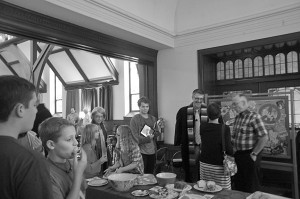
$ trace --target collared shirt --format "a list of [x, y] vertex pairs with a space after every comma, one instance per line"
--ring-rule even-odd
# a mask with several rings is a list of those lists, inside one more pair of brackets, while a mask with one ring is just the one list
[[258, 138], [267, 135], [267, 131], [264, 125], [260, 115], [254, 112], [248, 111], [250, 110], [245, 110], [236, 116], [233, 126], [233, 145], [235, 150], [249, 150], [254, 148], [258, 140]]

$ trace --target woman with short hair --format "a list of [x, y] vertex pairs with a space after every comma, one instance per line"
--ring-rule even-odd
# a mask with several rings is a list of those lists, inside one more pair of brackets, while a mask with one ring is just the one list
[[[230, 176], [225, 176], [224, 173], [223, 159], [222, 140], [222, 132], [223, 124], [219, 124], [219, 119], [221, 115], [221, 111], [220, 106], [216, 103], [212, 103], [208, 105], [207, 112], [209, 120], [208, 123], [203, 123], [200, 127], [201, 143], [200, 166], [200, 180], [206, 180], [215, 181], [217, 184], [226, 189], [231, 189], [231, 181]], [[231, 142], [231, 136], [229, 127], [225, 125], [224, 139], [225, 137], [225, 146], [226, 154], [233, 155], [233, 148]]]

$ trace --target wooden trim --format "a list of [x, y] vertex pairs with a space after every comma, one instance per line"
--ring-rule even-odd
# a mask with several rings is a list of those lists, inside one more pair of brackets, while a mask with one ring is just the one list
[[127, 60], [137, 61], [140, 60], [152, 61], [156, 60], [158, 51], [133, 43], [85, 28], [54, 18], [8, 3], [9, 2], [0, 1], [0, 31], [10, 34], [17, 35], [34, 39], [53, 44], [62, 45], [66, 47], [79, 49], [92, 52], [111, 57]]

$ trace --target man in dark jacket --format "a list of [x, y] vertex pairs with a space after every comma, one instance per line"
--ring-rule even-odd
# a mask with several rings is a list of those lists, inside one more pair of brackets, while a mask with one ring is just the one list
[[192, 182], [190, 171], [190, 159], [191, 159], [190, 155], [194, 153], [195, 164], [197, 168], [197, 179], [199, 179], [199, 160], [201, 139], [200, 136], [200, 122], [207, 122], [207, 117], [206, 104], [203, 103], [204, 99], [204, 93], [199, 89], [193, 90], [192, 97], [193, 101], [190, 105], [180, 108], [176, 116], [175, 137], [174, 141], [174, 145], [181, 145], [181, 149], [183, 162], [183, 166], [185, 171], [185, 182]]
[[45, 120], [50, 117], [52, 117], [52, 115], [48, 109], [46, 108], [44, 103], [40, 103], [37, 107], [37, 112], [36, 116], [32, 130], [33, 131], [37, 134], [37, 137], [39, 137], [38, 128], [39, 124], [43, 122]]

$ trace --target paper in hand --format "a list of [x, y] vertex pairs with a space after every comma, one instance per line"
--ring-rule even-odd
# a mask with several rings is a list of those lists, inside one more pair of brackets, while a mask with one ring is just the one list
[[146, 137], [147, 137], [152, 134], [153, 130], [152, 130], [150, 126], [149, 128], [149, 126], [145, 124], [142, 130], [141, 129], [141, 134], [145, 136]]

